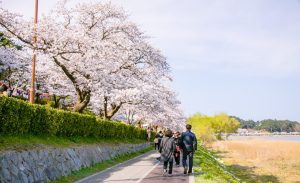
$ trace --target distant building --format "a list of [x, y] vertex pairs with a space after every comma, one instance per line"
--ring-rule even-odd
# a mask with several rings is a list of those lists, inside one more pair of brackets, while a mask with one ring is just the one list
[[238, 128], [237, 131], [238, 135], [247, 135], [249, 133], [248, 129], [246, 129]]

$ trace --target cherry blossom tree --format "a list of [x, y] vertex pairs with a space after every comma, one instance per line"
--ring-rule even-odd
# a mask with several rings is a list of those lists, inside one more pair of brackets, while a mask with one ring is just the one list
[[4, 47], [0, 47], [0, 80], [4, 80], [8, 85], [8, 87], [25, 87], [25, 90], [29, 82], [30, 77], [29, 76], [29, 69], [30, 59], [29, 55], [25, 52], [17, 49], [15, 47], [11, 48]]
[[[65, 1], [61, 1], [52, 13], [39, 19], [39, 27], [38, 36], [39, 40], [38, 47], [39, 53], [44, 55], [56, 64], [55, 65], [61, 69], [65, 76], [70, 82], [76, 94], [77, 99], [74, 111], [82, 112], [90, 101], [93, 81], [96, 81], [96, 76], [101, 79], [105, 77], [101, 73], [105, 68], [105, 55], [109, 54], [113, 54], [113, 44], [118, 44], [117, 40], [121, 41], [127, 37], [131, 37], [135, 38], [134, 26], [125, 20], [126, 16], [123, 12], [110, 4], [104, 4], [100, 3], [90, 4], [84, 3], [80, 4], [75, 7], [67, 8]], [[29, 21], [21, 20], [20, 16], [11, 13], [1, 9], [0, 25], [10, 33], [16, 37], [29, 47], [32, 47], [32, 33]], [[50, 72], [55, 76], [57, 70], [53, 68]], [[72, 90], [71, 85], [67, 89]], [[62, 17], [59, 19], [56, 17]]]
[[[147, 38], [139, 28], [129, 20], [125, 12], [120, 8], [108, 3], [81, 3], [75, 6], [71, 7], [66, 4], [67, 1], [62, 0], [50, 14], [44, 16], [39, 20], [38, 33], [38, 49], [37, 75], [39, 82], [51, 94], [57, 96], [70, 96], [74, 101], [74, 111], [81, 112], [87, 107], [105, 119], [111, 119], [118, 113], [132, 117], [131, 121], [143, 120], [153, 123], [157, 123], [174, 128], [184, 124], [184, 119], [174, 92], [165, 86], [166, 80], [171, 81], [169, 66], [165, 57], [148, 43]], [[30, 20], [25, 20], [19, 15], [0, 8], [0, 25], [6, 33], [22, 42], [28, 51], [33, 48], [33, 31]], [[133, 120], [134, 113], [137, 117]]]
[[139, 43], [135, 45], [128, 45], [126, 49], [119, 49], [121, 57], [117, 61], [113, 61], [114, 65], [112, 69], [106, 69], [107, 74], [103, 83], [100, 82], [94, 83], [95, 89], [101, 88], [104, 89], [101, 93], [100, 90], [94, 92], [92, 103], [94, 109], [96, 109], [102, 117], [109, 119], [125, 104], [130, 105], [135, 105], [143, 102], [144, 98], [144, 90], [148, 85], [152, 86], [159, 82], [159, 79], [164, 76], [168, 74], [168, 65], [164, 57], [156, 50], [147, 44], [143, 43]]
[[126, 117], [126, 121], [130, 124], [136, 124], [140, 122], [140, 121], [144, 121], [153, 125], [157, 125], [166, 127], [170, 128], [174, 130], [180, 130], [180, 131], [184, 129], [185, 119], [184, 115], [180, 107], [180, 102], [176, 98], [175, 93], [171, 91], [171, 89], [163, 85], [158, 86], [156, 85], [155, 87], [151, 86], [144, 86], [143, 94], [142, 101], [133, 105], [126, 105], [119, 113]]

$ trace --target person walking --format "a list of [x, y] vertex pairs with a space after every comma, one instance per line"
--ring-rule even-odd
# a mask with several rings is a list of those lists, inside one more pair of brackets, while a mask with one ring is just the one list
[[180, 132], [176, 131], [178, 132], [175, 132], [173, 137], [174, 137], [175, 144], [176, 150], [175, 148], [174, 159], [177, 167], [181, 166], [180, 165], [180, 150], [181, 152], [180, 143]]
[[[154, 137], [157, 139], [157, 144], [156, 142], [158, 152], [159, 152], [161, 141], [162, 141], [163, 135], [162, 131], [158, 131], [160, 132]], [[161, 156], [160, 156], [156, 158], [158, 160], [156, 161], [161, 161]]]
[[161, 141], [163, 137], [163, 135], [162, 131], [159, 131], [158, 135], [157, 133], [155, 137], [156, 139], [157, 137], [157, 144], [156, 142], [157, 148], [158, 151], [160, 148]]
[[[193, 156], [196, 149], [197, 151], [197, 140], [195, 134], [191, 132], [192, 126], [189, 124], [187, 124], [186, 127], [186, 132], [182, 133], [181, 138], [181, 147], [183, 154], [182, 158], [182, 162], [184, 169], [184, 174], [191, 173], [192, 173], [193, 163]], [[187, 167], [187, 160], [188, 158], [188, 163], [189, 167]]]
[[158, 140], [159, 135], [157, 134], [156, 133], [154, 140], [154, 144], [155, 150], [157, 150], [158, 152], [159, 148], [159, 138]]
[[168, 176], [170, 176], [172, 175], [173, 163], [173, 156], [176, 148], [175, 146], [175, 142], [173, 137], [171, 136], [173, 135], [171, 130], [167, 129], [169, 130], [166, 130], [165, 135], [161, 141], [161, 143], [159, 151], [161, 154], [161, 160], [163, 163], [163, 173], [164, 177], [168, 172]]
[[152, 130], [151, 127], [148, 127], [147, 130], [147, 141], [150, 142]]

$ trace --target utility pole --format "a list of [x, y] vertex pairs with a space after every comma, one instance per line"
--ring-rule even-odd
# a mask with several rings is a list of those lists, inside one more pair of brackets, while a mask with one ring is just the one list
[[33, 42], [34, 40], [33, 46], [33, 50], [32, 67], [32, 74], [31, 83], [30, 96], [30, 100], [29, 102], [33, 104], [34, 103], [35, 95], [35, 74], [36, 58], [37, 41], [37, 30], [38, 14], [38, 0], [35, 0], [34, 17], [34, 33]]

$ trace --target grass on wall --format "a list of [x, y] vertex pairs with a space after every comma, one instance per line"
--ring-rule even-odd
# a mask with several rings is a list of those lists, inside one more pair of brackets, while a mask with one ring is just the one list
[[107, 144], [116, 145], [122, 143], [134, 144], [147, 142], [145, 141], [147, 140], [135, 139], [107, 139], [91, 137], [62, 137], [43, 135], [35, 136], [37, 135], [0, 135], [0, 151], [9, 150], [24, 150], [42, 147], [42, 146], [53, 147], [60, 147], [64, 148], [67, 147], [71, 147], [83, 145], [102, 144]]

